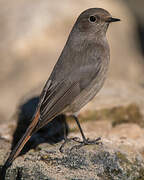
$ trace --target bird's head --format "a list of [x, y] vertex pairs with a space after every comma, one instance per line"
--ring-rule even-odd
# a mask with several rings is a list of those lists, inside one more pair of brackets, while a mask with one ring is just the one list
[[88, 9], [81, 13], [76, 22], [75, 27], [77, 30], [77, 31], [91, 34], [102, 33], [106, 33], [108, 27], [110, 23], [120, 21], [120, 19], [114, 18], [113, 18], [109, 12], [101, 8], [90, 8], [92, 9]]

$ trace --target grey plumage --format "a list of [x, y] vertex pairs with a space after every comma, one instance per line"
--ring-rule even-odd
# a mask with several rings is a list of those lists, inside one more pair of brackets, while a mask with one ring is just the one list
[[[97, 9], [93, 8], [85, 11], [80, 15], [75, 24], [72, 30], [64, 48], [61, 54], [47, 83], [51, 83], [49, 87], [44, 89], [47, 91], [44, 99], [40, 103], [40, 116], [43, 123], [59, 113], [63, 112], [67, 114], [73, 114], [77, 112], [86, 104], [92, 99], [101, 88], [104, 82], [107, 73], [109, 61], [110, 56], [109, 47], [106, 37], [106, 31], [109, 23], [101, 22], [98, 29], [96, 23], [92, 23], [91, 27], [88, 27], [90, 23], [88, 18], [91, 16], [100, 15], [111, 17], [107, 11], [101, 9]], [[39, 122], [36, 129], [42, 126]], [[88, 29], [85, 31], [86, 27]], [[58, 102], [60, 104], [58, 107]]]
[[[93, 8], [85, 11], [81, 13], [73, 27], [65, 46], [45, 86], [41, 94], [39, 99], [39, 103], [35, 114], [32, 120], [32, 122], [14, 150], [11, 153], [9, 157], [4, 166], [6, 169], [18, 155], [21, 150], [32, 134], [38, 130], [50, 121], [60, 113], [64, 113], [70, 115], [77, 113], [80, 109], [92, 99], [102, 87], [107, 74], [110, 56], [109, 46], [106, 37], [106, 32], [110, 22], [119, 21], [119, 19], [113, 18], [111, 17], [110, 13], [103, 9], [99, 8]], [[80, 127], [80, 129], [83, 139], [86, 140], [86, 139]], [[78, 122], [77, 118], [76, 120], [77, 124]]]

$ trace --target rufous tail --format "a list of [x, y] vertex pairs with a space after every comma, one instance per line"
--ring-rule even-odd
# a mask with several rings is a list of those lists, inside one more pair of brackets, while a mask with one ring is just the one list
[[34, 118], [26, 131], [22, 137], [19, 141], [15, 148], [13, 149], [4, 165], [3, 168], [6, 169], [8, 168], [19, 154], [23, 148], [24, 146], [30, 138], [32, 135], [32, 133], [38, 122], [40, 113], [39, 114], [39, 110], [38, 110], [35, 115]]

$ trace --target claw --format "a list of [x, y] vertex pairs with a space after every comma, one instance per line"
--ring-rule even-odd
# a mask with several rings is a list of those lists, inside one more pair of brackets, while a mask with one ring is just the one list
[[76, 137], [73, 137], [75, 138], [67, 138], [65, 139], [63, 144], [60, 146], [59, 150], [62, 154], [64, 152], [63, 149], [66, 143], [70, 141], [81, 142], [77, 140], [80, 138]]
[[59, 149], [59, 150], [62, 154], [64, 152], [63, 149], [66, 143], [70, 141], [74, 141], [80, 144], [76, 145], [75, 145], [69, 150], [72, 151], [74, 149], [79, 149], [83, 146], [87, 145], [91, 145], [96, 144], [97, 145], [101, 144], [102, 146], [102, 142], [100, 140], [102, 139], [100, 137], [94, 140], [90, 140], [89, 138], [85, 139], [82, 141], [80, 141], [78, 137], [73, 137], [75, 138], [69, 138], [65, 139], [64, 143], [63, 143]]
[[100, 137], [94, 140], [89, 140], [89, 138], [88, 138], [83, 141], [79, 142], [81, 144], [73, 146], [70, 150], [71, 151], [74, 149], [79, 149], [83, 146], [87, 145], [91, 145], [96, 144], [97, 145], [101, 144], [102, 146], [102, 142], [100, 140], [102, 139]]

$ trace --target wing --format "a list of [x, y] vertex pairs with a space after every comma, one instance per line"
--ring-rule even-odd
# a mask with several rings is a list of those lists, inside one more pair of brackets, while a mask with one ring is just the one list
[[40, 119], [38, 124], [36, 128], [37, 130], [44, 126], [46, 124], [51, 120], [65, 109], [68, 105], [72, 103], [77, 96], [82, 92], [82, 90], [86, 88], [97, 75], [98, 74], [100, 70], [100, 66], [94, 67], [96, 66], [88, 65], [83, 67], [82, 67], [70, 73], [68, 77], [66, 77], [62, 80], [59, 82], [48, 80], [48, 81], [45, 86], [40, 97], [40, 101], [39, 105], [40, 109]]
[[65, 109], [75, 98], [80, 92], [79, 82], [74, 82], [72, 83], [68, 80], [64, 80], [60, 82], [50, 85], [47, 91], [44, 89], [40, 98], [40, 104], [39, 102], [40, 112], [40, 118], [39, 122], [36, 127], [35, 130], [36, 131], [42, 127], [46, 124], [51, 120]]

